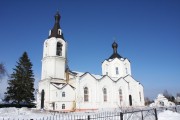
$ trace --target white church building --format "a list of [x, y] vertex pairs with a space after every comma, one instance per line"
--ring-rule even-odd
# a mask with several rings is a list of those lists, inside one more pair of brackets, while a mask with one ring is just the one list
[[118, 44], [115, 42], [112, 44], [113, 52], [111, 56], [107, 59], [102, 62], [102, 75], [95, 75], [88, 72], [82, 73], [84, 72], [71, 71], [67, 64], [67, 41], [65, 41], [63, 35], [62, 30], [59, 22], [61, 17], [58, 12], [55, 16], [55, 22], [54, 27], [50, 30], [48, 39], [45, 40], [44, 43], [42, 63], [42, 72], [41, 79], [39, 82], [38, 87], [37, 104], [37, 108], [42, 109], [49, 110], [62, 111], [95, 110], [103, 109], [124, 107], [139, 106], [144, 106], [144, 95], [143, 88], [142, 84], [131, 76], [131, 65], [130, 61], [126, 58], [124, 58], [118, 54]]

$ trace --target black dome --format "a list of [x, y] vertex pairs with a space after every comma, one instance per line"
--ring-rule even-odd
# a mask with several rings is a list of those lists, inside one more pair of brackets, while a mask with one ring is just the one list
[[113, 54], [108, 58], [110, 59], [119, 58], [123, 58], [123, 57], [119, 55], [117, 51], [118, 45], [115, 41], [114, 41], [112, 45], [113, 50]]

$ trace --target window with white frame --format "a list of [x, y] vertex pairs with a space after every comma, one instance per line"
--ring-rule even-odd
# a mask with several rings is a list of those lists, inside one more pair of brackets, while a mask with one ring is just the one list
[[123, 97], [122, 90], [120, 87], [119, 92], [119, 99], [121, 103], [123, 101]]
[[119, 75], [119, 70], [117, 66], [115, 69], [116, 71], [116, 75]]
[[84, 102], [88, 102], [89, 98], [89, 94], [88, 96], [89, 92], [87, 87], [85, 87], [84, 90]]
[[106, 72], [106, 75], [108, 75], [108, 72]]
[[62, 109], [65, 109], [65, 104], [62, 104]]
[[128, 74], [128, 68], [126, 68], [126, 74]]
[[65, 92], [62, 92], [62, 97], [65, 97]]
[[104, 102], [107, 102], [107, 89], [105, 88], [103, 88], [103, 98]]

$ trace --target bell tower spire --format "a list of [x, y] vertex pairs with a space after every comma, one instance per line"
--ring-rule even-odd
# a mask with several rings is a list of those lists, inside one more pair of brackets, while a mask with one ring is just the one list
[[60, 27], [60, 21], [61, 17], [58, 11], [57, 12], [54, 17], [55, 19], [54, 27], [50, 30], [50, 33], [48, 38], [55, 37], [56, 38], [60, 38], [64, 39], [62, 31]]

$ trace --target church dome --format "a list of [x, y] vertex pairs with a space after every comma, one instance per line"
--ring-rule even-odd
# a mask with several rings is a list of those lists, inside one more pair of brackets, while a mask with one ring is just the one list
[[110, 59], [119, 58], [123, 58], [123, 57], [119, 55], [117, 51], [118, 45], [115, 41], [114, 41], [112, 45], [113, 50], [113, 54], [108, 58]]

